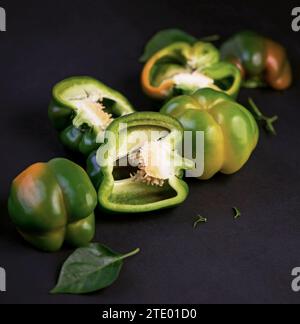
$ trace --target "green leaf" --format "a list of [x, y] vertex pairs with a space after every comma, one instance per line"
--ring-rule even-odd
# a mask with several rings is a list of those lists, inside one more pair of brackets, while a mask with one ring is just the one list
[[145, 48], [144, 55], [140, 58], [140, 62], [144, 63], [149, 60], [152, 56], [162, 49], [176, 42], [185, 42], [191, 44], [195, 44], [193, 43], [197, 42], [197, 38], [194, 37], [179, 29], [169, 29], [158, 32], [150, 41], [149, 41]]
[[103, 245], [97, 243], [93, 243], [85, 247], [77, 249], [66, 261], [63, 266], [61, 271], [57, 285], [51, 292], [53, 294], [84, 294], [98, 291], [111, 285], [116, 281], [123, 265], [123, 260], [138, 253], [141, 250], [137, 249], [130, 253], [123, 255], [115, 252]]

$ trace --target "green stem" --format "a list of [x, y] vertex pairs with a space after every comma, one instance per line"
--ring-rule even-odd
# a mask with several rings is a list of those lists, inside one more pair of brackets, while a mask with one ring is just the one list
[[135, 250], [129, 253], [122, 256], [121, 258], [122, 260], [133, 256], [139, 253], [140, 251], [139, 247], [138, 249]]
[[235, 219], [237, 219], [241, 217], [241, 212], [240, 211], [237, 207], [233, 207], [234, 212], [235, 213], [234, 218]]
[[207, 218], [201, 217], [203, 216], [198, 216], [198, 218], [194, 223], [194, 228], [195, 230], [197, 226], [201, 223], [207, 223]]
[[211, 35], [204, 37], [200, 38], [201, 41], [206, 42], [214, 42], [220, 40], [220, 35], [214, 34], [215, 35]]
[[273, 135], [275, 135], [277, 134], [275, 129], [274, 124], [279, 118], [278, 116], [268, 117], [263, 114], [253, 100], [254, 99], [249, 98], [249, 101], [250, 107], [254, 115], [255, 119], [261, 122], [269, 133]]

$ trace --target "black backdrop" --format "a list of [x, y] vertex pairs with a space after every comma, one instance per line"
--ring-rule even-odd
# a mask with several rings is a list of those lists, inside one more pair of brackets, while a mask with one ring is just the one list
[[[0, 265], [7, 270], [7, 293], [0, 293], [0, 303], [260, 303], [295, 303], [300, 301], [300, 295], [291, 291], [291, 270], [300, 264], [299, 145], [300, 35], [291, 30], [291, 11], [295, 4], [288, 1], [276, 2], [272, 5], [263, 1], [167, 1], [95, 1], [9, 1], [0, 2], [7, 12], [7, 32], [0, 35], [1, 180], [0, 191], [1, 214], [0, 219]], [[185, 204], [176, 209], [144, 215], [110, 216], [98, 213], [96, 241], [104, 243], [121, 252], [127, 252], [137, 247], [141, 248], [141, 253], [127, 262], [117, 283], [102, 292], [87, 296], [52, 296], [47, 293], [54, 286], [61, 263], [73, 251], [67, 247], [57, 254], [45, 254], [38, 252], [22, 241], [9, 221], [6, 205], [10, 182], [24, 168], [37, 161], [45, 161], [58, 156], [69, 156], [60, 145], [46, 115], [51, 87], [58, 81], [71, 75], [91, 75], [124, 93], [136, 107], [142, 110], [154, 108], [155, 104], [141, 93], [139, 82], [140, 65], [138, 59], [144, 44], [155, 31], [170, 27], [179, 27], [199, 37], [218, 33], [224, 38], [241, 29], [250, 28], [272, 37], [281, 42], [288, 48], [295, 74], [294, 86], [288, 91], [281, 93], [268, 90], [242, 91], [240, 101], [244, 103], [250, 94], [267, 113], [281, 116], [277, 125], [278, 137], [270, 137], [262, 131], [259, 145], [249, 163], [238, 174], [231, 176], [218, 175], [208, 182], [190, 181], [191, 193]], [[199, 213], [209, 218], [209, 223], [193, 230], [193, 221]], [[237, 205], [243, 213], [243, 217], [234, 222], [231, 209]]]

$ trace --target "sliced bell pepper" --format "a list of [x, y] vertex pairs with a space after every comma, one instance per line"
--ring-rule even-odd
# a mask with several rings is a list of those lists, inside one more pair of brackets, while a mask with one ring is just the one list
[[94, 210], [97, 204], [97, 194], [88, 176], [82, 168], [69, 160], [59, 158], [54, 159], [47, 163], [37, 163], [29, 167], [16, 178], [13, 182], [8, 203], [9, 213], [13, 222], [24, 239], [39, 249], [46, 251], [53, 252], [59, 250], [65, 241], [70, 244], [76, 247], [82, 246], [88, 243], [93, 239], [95, 231], [95, 223]]
[[[98, 169], [101, 173], [100, 185], [98, 196], [101, 207], [106, 210], [117, 213], [135, 213], [152, 211], [175, 206], [181, 203], [188, 197], [188, 186], [181, 178], [184, 170], [194, 168], [194, 163], [185, 159], [177, 152], [177, 147], [181, 147], [183, 135], [183, 129], [177, 120], [171, 117], [152, 112], [140, 112], [116, 119], [107, 129], [106, 136], [112, 136], [97, 152], [97, 164], [102, 167]], [[95, 170], [94, 175], [98, 174], [97, 169], [93, 169], [93, 162], [89, 171]]]
[[231, 174], [237, 172], [246, 163], [257, 144], [259, 136], [259, 132], [257, 124], [251, 113], [245, 108], [236, 102], [229, 96], [223, 93], [208, 88], [199, 90], [191, 95], [185, 95], [174, 98], [164, 105], [160, 112], [173, 116], [178, 119], [183, 126], [185, 131], [193, 131], [193, 155], [197, 153], [196, 132], [200, 131], [204, 132], [204, 172], [200, 179], [209, 179], [215, 175], [219, 171], [226, 174]]
[[73, 77], [62, 81], [54, 87], [52, 100], [49, 107], [49, 117], [53, 125], [60, 133], [60, 138], [62, 142], [68, 149], [88, 155], [94, 150], [98, 148], [102, 140], [104, 131], [113, 120], [113, 119], [133, 112], [134, 109], [125, 97], [116, 91], [111, 89], [99, 81], [90, 77]]
[[291, 86], [292, 82], [292, 72], [285, 48], [277, 42], [251, 31], [244, 31], [236, 34], [223, 44], [221, 48], [221, 53], [223, 59], [235, 64], [240, 70], [244, 79], [244, 87], [255, 88], [267, 85], [277, 90], [284, 90]]
[[217, 90], [222, 91], [232, 96], [237, 97], [240, 88], [241, 78], [239, 70], [232, 64], [220, 61], [220, 56], [219, 52], [212, 44], [203, 42], [198, 42], [193, 45], [183, 42], [178, 42], [164, 48], [152, 56], [145, 65], [141, 77], [142, 86], [145, 93], [151, 97], [157, 99], [165, 99], [180, 94], [190, 94], [199, 89], [208, 87]]

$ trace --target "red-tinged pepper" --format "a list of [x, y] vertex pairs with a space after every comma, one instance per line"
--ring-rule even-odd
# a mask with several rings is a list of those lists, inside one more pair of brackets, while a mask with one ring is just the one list
[[244, 80], [243, 87], [255, 88], [267, 85], [276, 90], [283, 90], [289, 88], [292, 83], [292, 70], [285, 48], [280, 44], [270, 39], [251, 31], [245, 31], [238, 33], [232, 37], [222, 45], [221, 50], [222, 57], [223, 59], [235, 64], [241, 71]]

